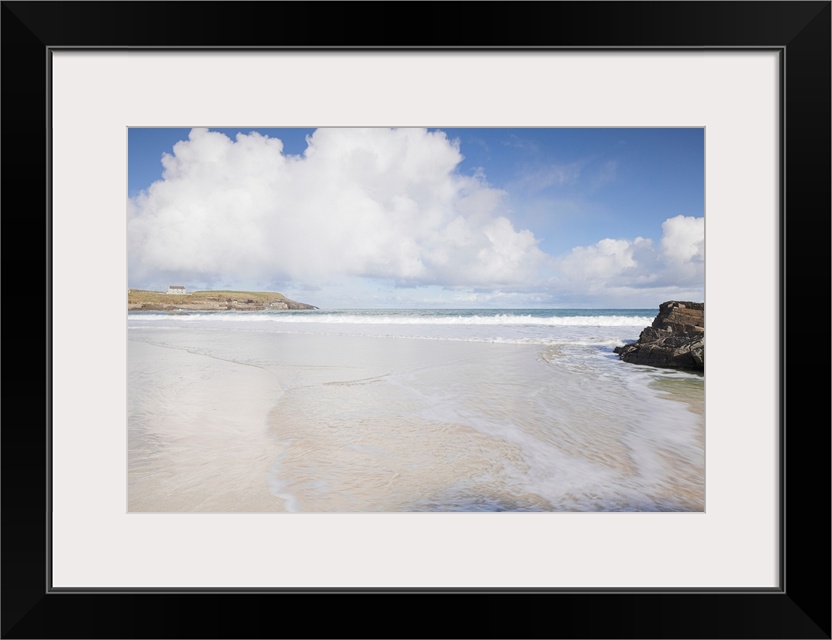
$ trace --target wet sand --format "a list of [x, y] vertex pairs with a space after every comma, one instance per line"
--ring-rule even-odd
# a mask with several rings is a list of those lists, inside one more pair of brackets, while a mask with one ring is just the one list
[[702, 385], [695, 380], [656, 379], [629, 365], [562, 349], [541, 352], [541, 346], [354, 336], [285, 334], [248, 331], [134, 330], [129, 341], [128, 511], [175, 512], [282, 512], [565, 511], [701, 511], [704, 507], [704, 438]]
[[277, 377], [266, 369], [131, 340], [128, 354], [131, 370], [129, 394], [128, 449], [128, 510], [146, 512], [246, 512], [281, 511], [283, 505], [270, 492], [265, 480], [273, 461], [282, 451], [270, 431], [266, 417], [282, 393]]

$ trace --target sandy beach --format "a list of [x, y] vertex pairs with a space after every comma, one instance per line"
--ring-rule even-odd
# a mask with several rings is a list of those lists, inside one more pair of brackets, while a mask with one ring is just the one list
[[282, 506], [270, 493], [265, 479], [273, 460], [280, 454], [280, 447], [269, 432], [266, 417], [280, 396], [281, 388], [274, 374], [260, 367], [242, 364], [180, 349], [131, 340], [128, 345], [131, 370], [129, 401], [128, 511], [174, 512], [179, 511], [229, 512], [280, 511]]
[[129, 511], [250, 512], [602, 511], [701, 511], [704, 507], [704, 386], [697, 376], [628, 365], [606, 355], [605, 350], [574, 343], [552, 344], [385, 336], [386, 327], [364, 336], [340, 327], [322, 332], [307, 322], [276, 332], [235, 326], [131, 328], [129, 344]]

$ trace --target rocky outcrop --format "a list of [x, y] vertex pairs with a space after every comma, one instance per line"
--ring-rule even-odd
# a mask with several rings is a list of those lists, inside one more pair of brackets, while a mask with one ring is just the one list
[[654, 366], [704, 371], [704, 303], [669, 301], [661, 304], [656, 318], [650, 327], [646, 327], [641, 333], [637, 342], [619, 347], [614, 350], [624, 362]]

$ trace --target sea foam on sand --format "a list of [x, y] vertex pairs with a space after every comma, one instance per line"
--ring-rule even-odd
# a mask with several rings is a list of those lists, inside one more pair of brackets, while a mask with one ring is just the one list
[[[604, 350], [584, 345], [509, 344], [393, 337], [188, 328], [131, 328], [129, 358], [129, 511], [267, 512], [526, 511], [700, 511], [704, 509], [704, 425], [699, 407], [705, 402], [700, 378], [624, 364]], [[673, 398], [676, 378], [685, 381], [685, 403]]]

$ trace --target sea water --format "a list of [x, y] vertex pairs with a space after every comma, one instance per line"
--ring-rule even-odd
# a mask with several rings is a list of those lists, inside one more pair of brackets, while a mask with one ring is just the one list
[[163, 312], [128, 313], [128, 506], [130, 511], [262, 512], [653, 511], [704, 511], [704, 379], [702, 375], [623, 363], [612, 349], [634, 339], [655, 317], [655, 310], [402, 310]]

